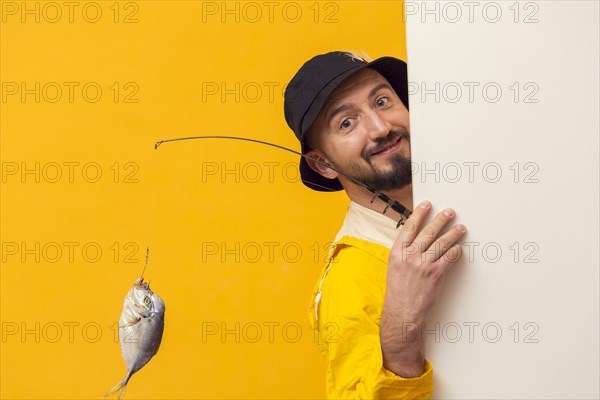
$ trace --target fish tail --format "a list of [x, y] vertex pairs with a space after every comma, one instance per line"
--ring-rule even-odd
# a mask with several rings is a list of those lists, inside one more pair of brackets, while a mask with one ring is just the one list
[[119, 383], [110, 389], [103, 397], [104, 398], [105, 398], [113, 394], [118, 393], [120, 399], [122, 399], [125, 391], [126, 386], [119, 382]]
[[120, 382], [109, 390], [103, 397], [104, 398], [116, 393], [118, 394], [118, 399], [120, 400], [124, 399], [125, 392], [127, 385], [128, 381], [132, 374], [128, 373], [126, 377]]
[[119, 395], [118, 399], [121, 400], [125, 399], [124, 398], [127, 384], [123, 384], [125, 385], [122, 385], [122, 388], [119, 394]]

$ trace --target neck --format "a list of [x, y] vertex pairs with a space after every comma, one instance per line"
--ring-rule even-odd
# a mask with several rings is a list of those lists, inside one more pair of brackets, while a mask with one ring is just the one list
[[[375, 199], [374, 203], [370, 203], [374, 195], [370, 192], [362, 187], [358, 186], [347, 181], [343, 181], [344, 189], [351, 200], [365, 207], [377, 212], [382, 213], [386, 205], [379, 199]], [[412, 212], [413, 209], [412, 184], [402, 187], [404, 188], [380, 192], [397, 201]], [[390, 208], [389, 208], [385, 215], [396, 222], [401, 218], [400, 214]]]

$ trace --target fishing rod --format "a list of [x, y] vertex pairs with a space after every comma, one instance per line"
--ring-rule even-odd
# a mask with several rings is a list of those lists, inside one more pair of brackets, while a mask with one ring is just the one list
[[[168, 139], [157, 141], [154, 146], [156, 151], [161, 144], [171, 142], [188, 140], [203, 139], [223, 139], [245, 141], [257, 143], [281, 149], [300, 156], [314, 161], [324, 166], [333, 170], [352, 182], [368, 190], [374, 195], [370, 202], [371, 204], [378, 198], [387, 204], [382, 212], [384, 214], [391, 208], [400, 215], [400, 219], [395, 227], [397, 228], [402, 225], [413, 213], [397, 201], [390, 198], [386, 195], [372, 188], [368, 185], [346, 174], [326, 163], [318, 159], [286, 147], [276, 144], [256, 139], [233, 136], [211, 135], [206, 136], [196, 136]], [[302, 181], [331, 191], [331, 189], [308, 181]]]

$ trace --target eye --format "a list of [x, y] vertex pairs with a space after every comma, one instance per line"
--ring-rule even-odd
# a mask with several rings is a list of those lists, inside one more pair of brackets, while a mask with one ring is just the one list
[[347, 129], [351, 127], [352, 125], [352, 124], [351, 120], [347, 118], [341, 122], [340, 127], [343, 129]]
[[143, 301], [145, 305], [149, 305], [151, 303], [151, 299], [148, 297], [144, 297], [144, 300]]
[[388, 97], [382, 97], [376, 100], [376, 104], [378, 107], [382, 107], [386, 105], [388, 103], [389, 99]]

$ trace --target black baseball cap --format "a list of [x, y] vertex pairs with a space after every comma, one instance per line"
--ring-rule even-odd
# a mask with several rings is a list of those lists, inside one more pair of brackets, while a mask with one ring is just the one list
[[[399, 59], [387, 56], [368, 62], [356, 55], [348, 52], [335, 51], [313, 57], [302, 66], [286, 87], [284, 98], [284, 111], [286, 122], [293, 131], [301, 144], [301, 150], [303, 154], [310, 149], [305, 142], [306, 134], [316, 119], [329, 96], [344, 80], [359, 71], [368, 68], [374, 69], [386, 78], [404, 105], [408, 110], [407, 64]], [[319, 191], [338, 191], [343, 189], [339, 180], [326, 178], [310, 168], [305, 158], [301, 156], [300, 163], [300, 172], [303, 183], [309, 188]]]

